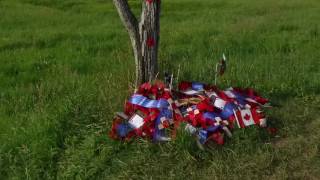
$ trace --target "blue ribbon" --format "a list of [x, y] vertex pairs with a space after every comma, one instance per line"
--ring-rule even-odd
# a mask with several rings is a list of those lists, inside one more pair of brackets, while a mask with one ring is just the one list
[[158, 109], [170, 107], [168, 106], [170, 105], [166, 99], [154, 100], [149, 99], [146, 97], [141, 95], [135, 94], [129, 100], [129, 102], [135, 105], [138, 105], [147, 108], [158, 108]]
[[204, 89], [204, 84], [199, 82], [192, 82], [192, 89], [196, 91], [200, 91]]

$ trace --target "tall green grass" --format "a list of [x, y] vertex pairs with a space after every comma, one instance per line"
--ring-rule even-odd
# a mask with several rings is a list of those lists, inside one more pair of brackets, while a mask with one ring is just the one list
[[[316, 0], [277, 0], [257, 1], [249, 0], [237, 1], [209, 0], [195, 1], [187, 0], [163, 1], [161, 21], [161, 38], [159, 63], [162, 71], [169, 71], [177, 73], [177, 68], [181, 66], [180, 80], [192, 80], [212, 83], [214, 79], [214, 65], [224, 52], [228, 58], [228, 69], [226, 75], [220, 79], [219, 84], [222, 88], [231, 86], [252, 87], [256, 89], [278, 106], [267, 112], [272, 126], [279, 128], [279, 137], [272, 137], [264, 130], [252, 128], [234, 131], [234, 138], [228, 140], [226, 145], [207, 151], [202, 151], [198, 149], [191, 138], [181, 131], [176, 141], [164, 144], [153, 144], [145, 140], [123, 143], [109, 139], [107, 133], [111, 126], [113, 113], [122, 109], [124, 101], [132, 91], [132, 83], [134, 79], [134, 63], [129, 39], [110, 0], [77, 1], [73, 0], [0, 0], [0, 179], [172, 179], [259, 179], [318, 179], [320, 175], [319, 163], [320, 89], [320, 50], [319, 35], [320, 3]], [[139, 1], [130, 1], [135, 13], [139, 14]]]

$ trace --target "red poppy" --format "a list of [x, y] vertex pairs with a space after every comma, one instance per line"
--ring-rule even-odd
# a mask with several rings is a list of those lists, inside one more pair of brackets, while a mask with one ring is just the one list
[[168, 128], [170, 125], [169, 121], [167, 119], [166, 121], [162, 121], [164, 122], [162, 123], [164, 127], [164, 128]]
[[197, 103], [197, 108], [201, 111], [207, 111], [211, 112], [214, 111], [214, 108], [211, 104], [210, 106], [210, 102], [209, 99], [206, 99], [202, 101], [198, 104]]
[[180, 83], [179, 84], [178, 90], [179, 89], [181, 91], [187, 90], [188, 89], [192, 87], [192, 83], [190, 82], [184, 81]]

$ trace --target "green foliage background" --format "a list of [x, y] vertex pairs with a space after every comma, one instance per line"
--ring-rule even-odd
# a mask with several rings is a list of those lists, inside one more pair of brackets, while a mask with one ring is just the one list
[[[320, 25], [320, 2], [316, 0], [267, 0], [263, 1], [247, 0], [198, 0], [163, 0], [161, 23], [160, 68], [176, 73], [180, 64], [181, 68], [180, 79], [200, 81], [212, 83], [214, 74], [213, 69], [218, 58], [225, 52], [229, 60], [227, 73], [219, 82], [221, 89], [230, 86], [252, 87], [256, 89], [278, 106], [268, 111], [270, 123], [279, 129], [279, 137], [271, 137], [264, 130], [253, 128], [235, 131], [234, 138], [228, 140], [225, 146], [215, 148], [209, 151], [200, 151], [191, 139], [181, 131], [177, 140], [166, 144], [155, 144], [142, 140], [126, 143], [117, 142], [109, 139], [107, 133], [111, 126], [113, 113], [122, 109], [124, 100], [131, 94], [134, 77], [134, 61], [128, 36], [119, 19], [111, 0], [0, 0], [0, 179], [199, 179], [293, 179], [320, 179], [319, 157], [320, 127], [319, 105], [320, 101], [320, 45], [319, 41]], [[139, 13], [139, 1], [130, 1], [135, 13]]]

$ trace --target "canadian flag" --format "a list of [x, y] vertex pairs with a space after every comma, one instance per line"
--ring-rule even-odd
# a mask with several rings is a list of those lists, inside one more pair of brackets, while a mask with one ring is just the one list
[[261, 127], [265, 127], [266, 125], [266, 120], [260, 109], [256, 108], [252, 108], [248, 109], [240, 109], [234, 112], [235, 117], [239, 128], [244, 128], [247, 126], [253, 125], [256, 124], [260, 125]]

